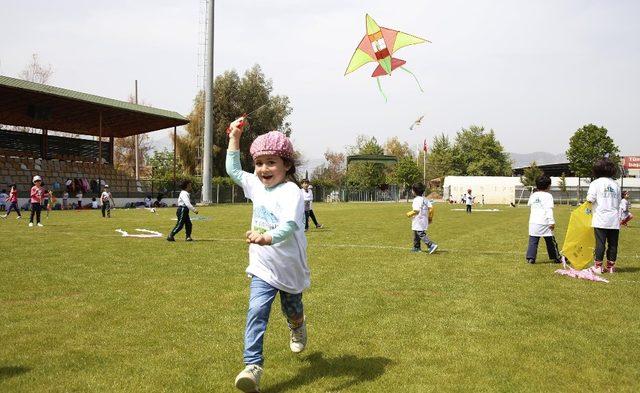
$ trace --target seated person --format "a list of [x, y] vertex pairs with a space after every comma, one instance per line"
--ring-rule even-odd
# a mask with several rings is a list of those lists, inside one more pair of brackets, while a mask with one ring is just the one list
[[94, 196], [92, 199], [91, 205], [91, 209], [98, 209], [99, 207], [99, 205], [97, 200]]
[[162, 203], [163, 194], [161, 193], [157, 195], [157, 199], [153, 202], [153, 207], [167, 207], [167, 204], [163, 202]]

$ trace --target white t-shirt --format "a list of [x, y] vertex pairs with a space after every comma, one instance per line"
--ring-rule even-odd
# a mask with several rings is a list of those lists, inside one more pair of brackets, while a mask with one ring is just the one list
[[109, 192], [105, 191], [103, 191], [101, 195], [100, 199], [102, 202], [106, 202], [111, 200], [111, 194]]
[[305, 210], [312, 210], [313, 192], [310, 186], [306, 191], [303, 187], [302, 190], [301, 188], [303, 197]]
[[536, 191], [529, 197], [528, 204], [531, 208], [529, 222], [529, 236], [544, 237], [553, 236], [553, 232], [550, 227], [550, 225], [555, 224], [553, 212], [554, 204], [553, 196], [549, 193], [544, 191]]
[[93, 201], [92, 200], [91, 205], [92, 209], [96, 209], [100, 206], [99, 205], [97, 200]]
[[464, 198], [465, 200], [466, 205], [473, 205], [473, 200], [474, 202], [475, 197], [470, 194], [465, 194]]
[[267, 189], [255, 175], [247, 172], [242, 172], [241, 183], [245, 196], [253, 201], [252, 230], [264, 233], [291, 220], [297, 224], [297, 229], [286, 239], [271, 246], [262, 246], [255, 244], [249, 245], [249, 265], [246, 272], [263, 280], [272, 286], [285, 292], [295, 294], [300, 293], [310, 285], [310, 271], [308, 267], [306, 254], [307, 242], [304, 232], [304, 203], [302, 195], [297, 185], [292, 182], [287, 182]]
[[426, 231], [428, 227], [428, 212], [432, 205], [430, 201], [422, 196], [416, 196], [413, 201], [412, 206], [412, 210], [420, 212], [412, 218], [412, 230], [417, 231]]
[[186, 190], [182, 190], [179, 195], [177, 203], [178, 208], [179, 207], [186, 207], [190, 210], [195, 210], [195, 207], [191, 204], [190, 199], [190, 194]]
[[619, 210], [621, 198], [619, 187], [613, 179], [601, 177], [591, 182], [587, 194], [587, 200], [593, 203], [592, 227], [596, 228], [611, 229], [620, 229], [620, 210]]
[[630, 214], [630, 204], [628, 200], [623, 198], [620, 203], [620, 211], [621, 219], [623, 219], [629, 216]]

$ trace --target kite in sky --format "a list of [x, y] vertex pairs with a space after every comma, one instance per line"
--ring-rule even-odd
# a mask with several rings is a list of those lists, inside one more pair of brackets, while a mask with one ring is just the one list
[[424, 115], [422, 115], [410, 126], [409, 130], [413, 130], [417, 127], [421, 125], [422, 120], [424, 117]]
[[345, 75], [349, 74], [364, 65], [370, 62], [377, 62], [378, 64], [371, 77], [375, 77], [380, 91], [386, 102], [387, 98], [382, 89], [380, 82], [378, 78], [384, 75], [391, 75], [392, 71], [399, 68], [411, 74], [417, 82], [420, 91], [423, 91], [417, 78], [414, 74], [403, 66], [407, 61], [392, 57], [396, 51], [403, 47], [410, 45], [419, 44], [430, 41], [399, 31], [381, 27], [367, 14], [366, 17], [366, 29], [367, 33], [362, 39], [355, 51], [346, 70]]

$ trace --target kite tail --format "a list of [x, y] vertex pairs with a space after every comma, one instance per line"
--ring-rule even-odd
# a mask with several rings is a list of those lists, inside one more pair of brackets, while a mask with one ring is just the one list
[[417, 83], [419, 88], [421, 92], [425, 92], [424, 91], [422, 88], [418, 79], [413, 72], [404, 67], [399, 67], [403, 70], [412, 75]]
[[377, 81], [378, 88], [383, 97], [384, 97], [386, 103], [387, 101], [388, 103], [387, 97], [382, 89], [382, 87], [379, 78], [376, 78], [376, 83]]

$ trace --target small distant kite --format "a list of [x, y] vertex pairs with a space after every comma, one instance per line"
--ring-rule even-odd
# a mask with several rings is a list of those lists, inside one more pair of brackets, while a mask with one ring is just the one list
[[134, 229], [137, 231], [142, 233], [136, 234], [129, 234], [128, 232], [121, 229], [117, 229], [114, 231], [121, 233], [123, 237], [127, 237], [148, 238], [153, 238], [160, 237], [164, 236], [159, 232], [145, 229]]
[[421, 116], [415, 121], [414, 122], [409, 128], [409, 130], [414, 130], [416, 127], [420, 126], [422, 121], [424, 117], [424, 116], [425, 115]]
[[382, 89], [379, 79], [380, 76], [387, 75], [391, 75], [393, 70], [400, 68], [413, 76], [417, 83], [420, 91], [423, 91], [417, 78], [411, 71], [402, 66], [406, 63], [406, 61], [392, 57], [396, 51], [403, 47], [431, 41], [399, 31], [380, 27], [367, 13], [366, 18], [366, 29], [367, 33], [363, 38], [355, 51], [345, 72], [345, 76], [371, 61], [379, 63], [372, 75], [376, 80], [379, 90], [387, 102], [387, 98]]

